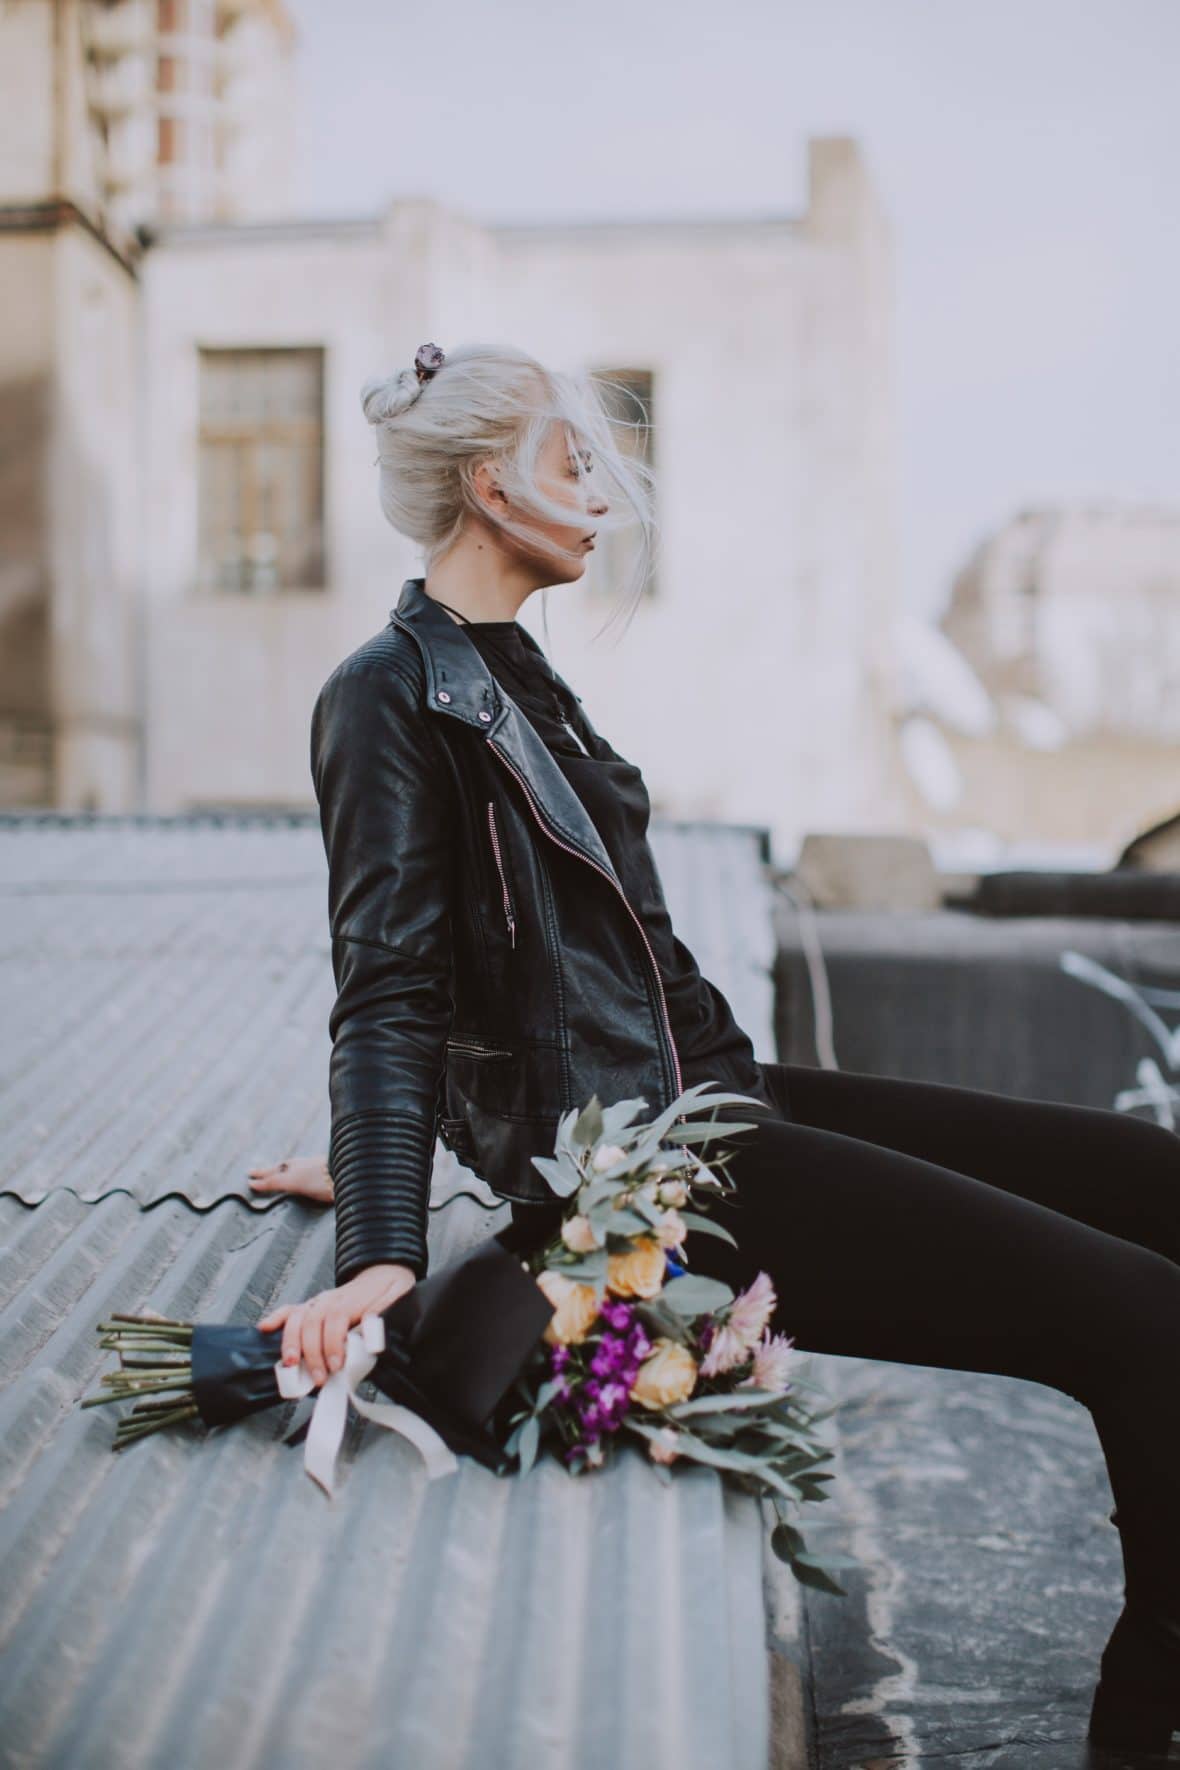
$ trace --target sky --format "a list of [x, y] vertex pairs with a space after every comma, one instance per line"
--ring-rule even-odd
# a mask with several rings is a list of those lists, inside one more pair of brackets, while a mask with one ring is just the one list
[[486, 222], [675, 216], [802, 215], [809, 136], [851, 134], [858, 139], [893, 230], [899, 511], [905, 596], [915, 612], [937, 614], [972, 549], [1020, 510], [1048, 503], [1180, 504], [1180, 0], [727, 0], [605, 0], [581, 9], [533, 0], [287, 0], [299, 31], [297, 74], [303, 121], [295, 183], [299, 210], [314, 215], [371, 215], [397, 196], [432, 196]]

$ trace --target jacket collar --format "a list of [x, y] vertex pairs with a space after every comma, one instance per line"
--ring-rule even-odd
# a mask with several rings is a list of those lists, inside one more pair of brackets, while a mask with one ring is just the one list
[[[407, 578], [389, 620], [409, 632], [418, 644], [426, 671], [426, 710], [457, 718], [480, 733], [523, 777], [553, 829], [597, 862], [622, 890], [618, 876], [591, 818], [536, 730], [500, 682], [492, 674], [479, 651], [449, 614], [425, 591], [423, 578]], [[532, 635], [522, 628], [526, 643], [539, 654], [542, 650]]]

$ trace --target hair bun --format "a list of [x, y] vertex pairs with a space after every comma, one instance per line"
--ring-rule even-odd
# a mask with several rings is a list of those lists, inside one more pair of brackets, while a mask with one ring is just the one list
[[394, 419], [409, 409], [419, 397], [425, 384], [420, 382], [414, 370], [402, 370], [391, 376], [369, 378], [361, 389], [361, 399], [365, 417], [371, 424], [376, 425]]

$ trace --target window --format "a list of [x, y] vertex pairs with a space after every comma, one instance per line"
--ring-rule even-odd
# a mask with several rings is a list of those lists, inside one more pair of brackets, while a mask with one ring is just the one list
[[[631, 368], [600, 368], [592, 371], [610, 416], [616, 441], [624, 455], [632, 455], [654, 470], [654, 376], [651, 370]], [[626, 527], [602, 532], [585, 578], [593, 590], [608, 596], [616, 595], [634, 568], [638, 552], [637, 525], [632, 521]], [[645, 596], [656, 593], [654, 572], [645, 585]]]
[[201, 588], [256, 592], [290, 588], [323, 588], [325, 576], [323, 544], [323, 350], [278, 348], [274, 349], [205, 349], [200, 352], [199, 521], [199, 581]]

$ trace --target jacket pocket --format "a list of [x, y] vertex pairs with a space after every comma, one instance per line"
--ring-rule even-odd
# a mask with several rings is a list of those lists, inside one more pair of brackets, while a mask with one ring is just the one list
[[474, 1159], [477, 1153], [473, 1134], [466, 1117], [440, 1116], [438, 1123], [439, 1134], [444, 1146], [449, 1150], [462, 1162]]
[[516, 908], [506, 872], [496, 819], [494, 801], [487, 801], [487, 819], [492, 850], [501, 889], [503, 909], [511, 946], [515, 949], [516, 939]]

